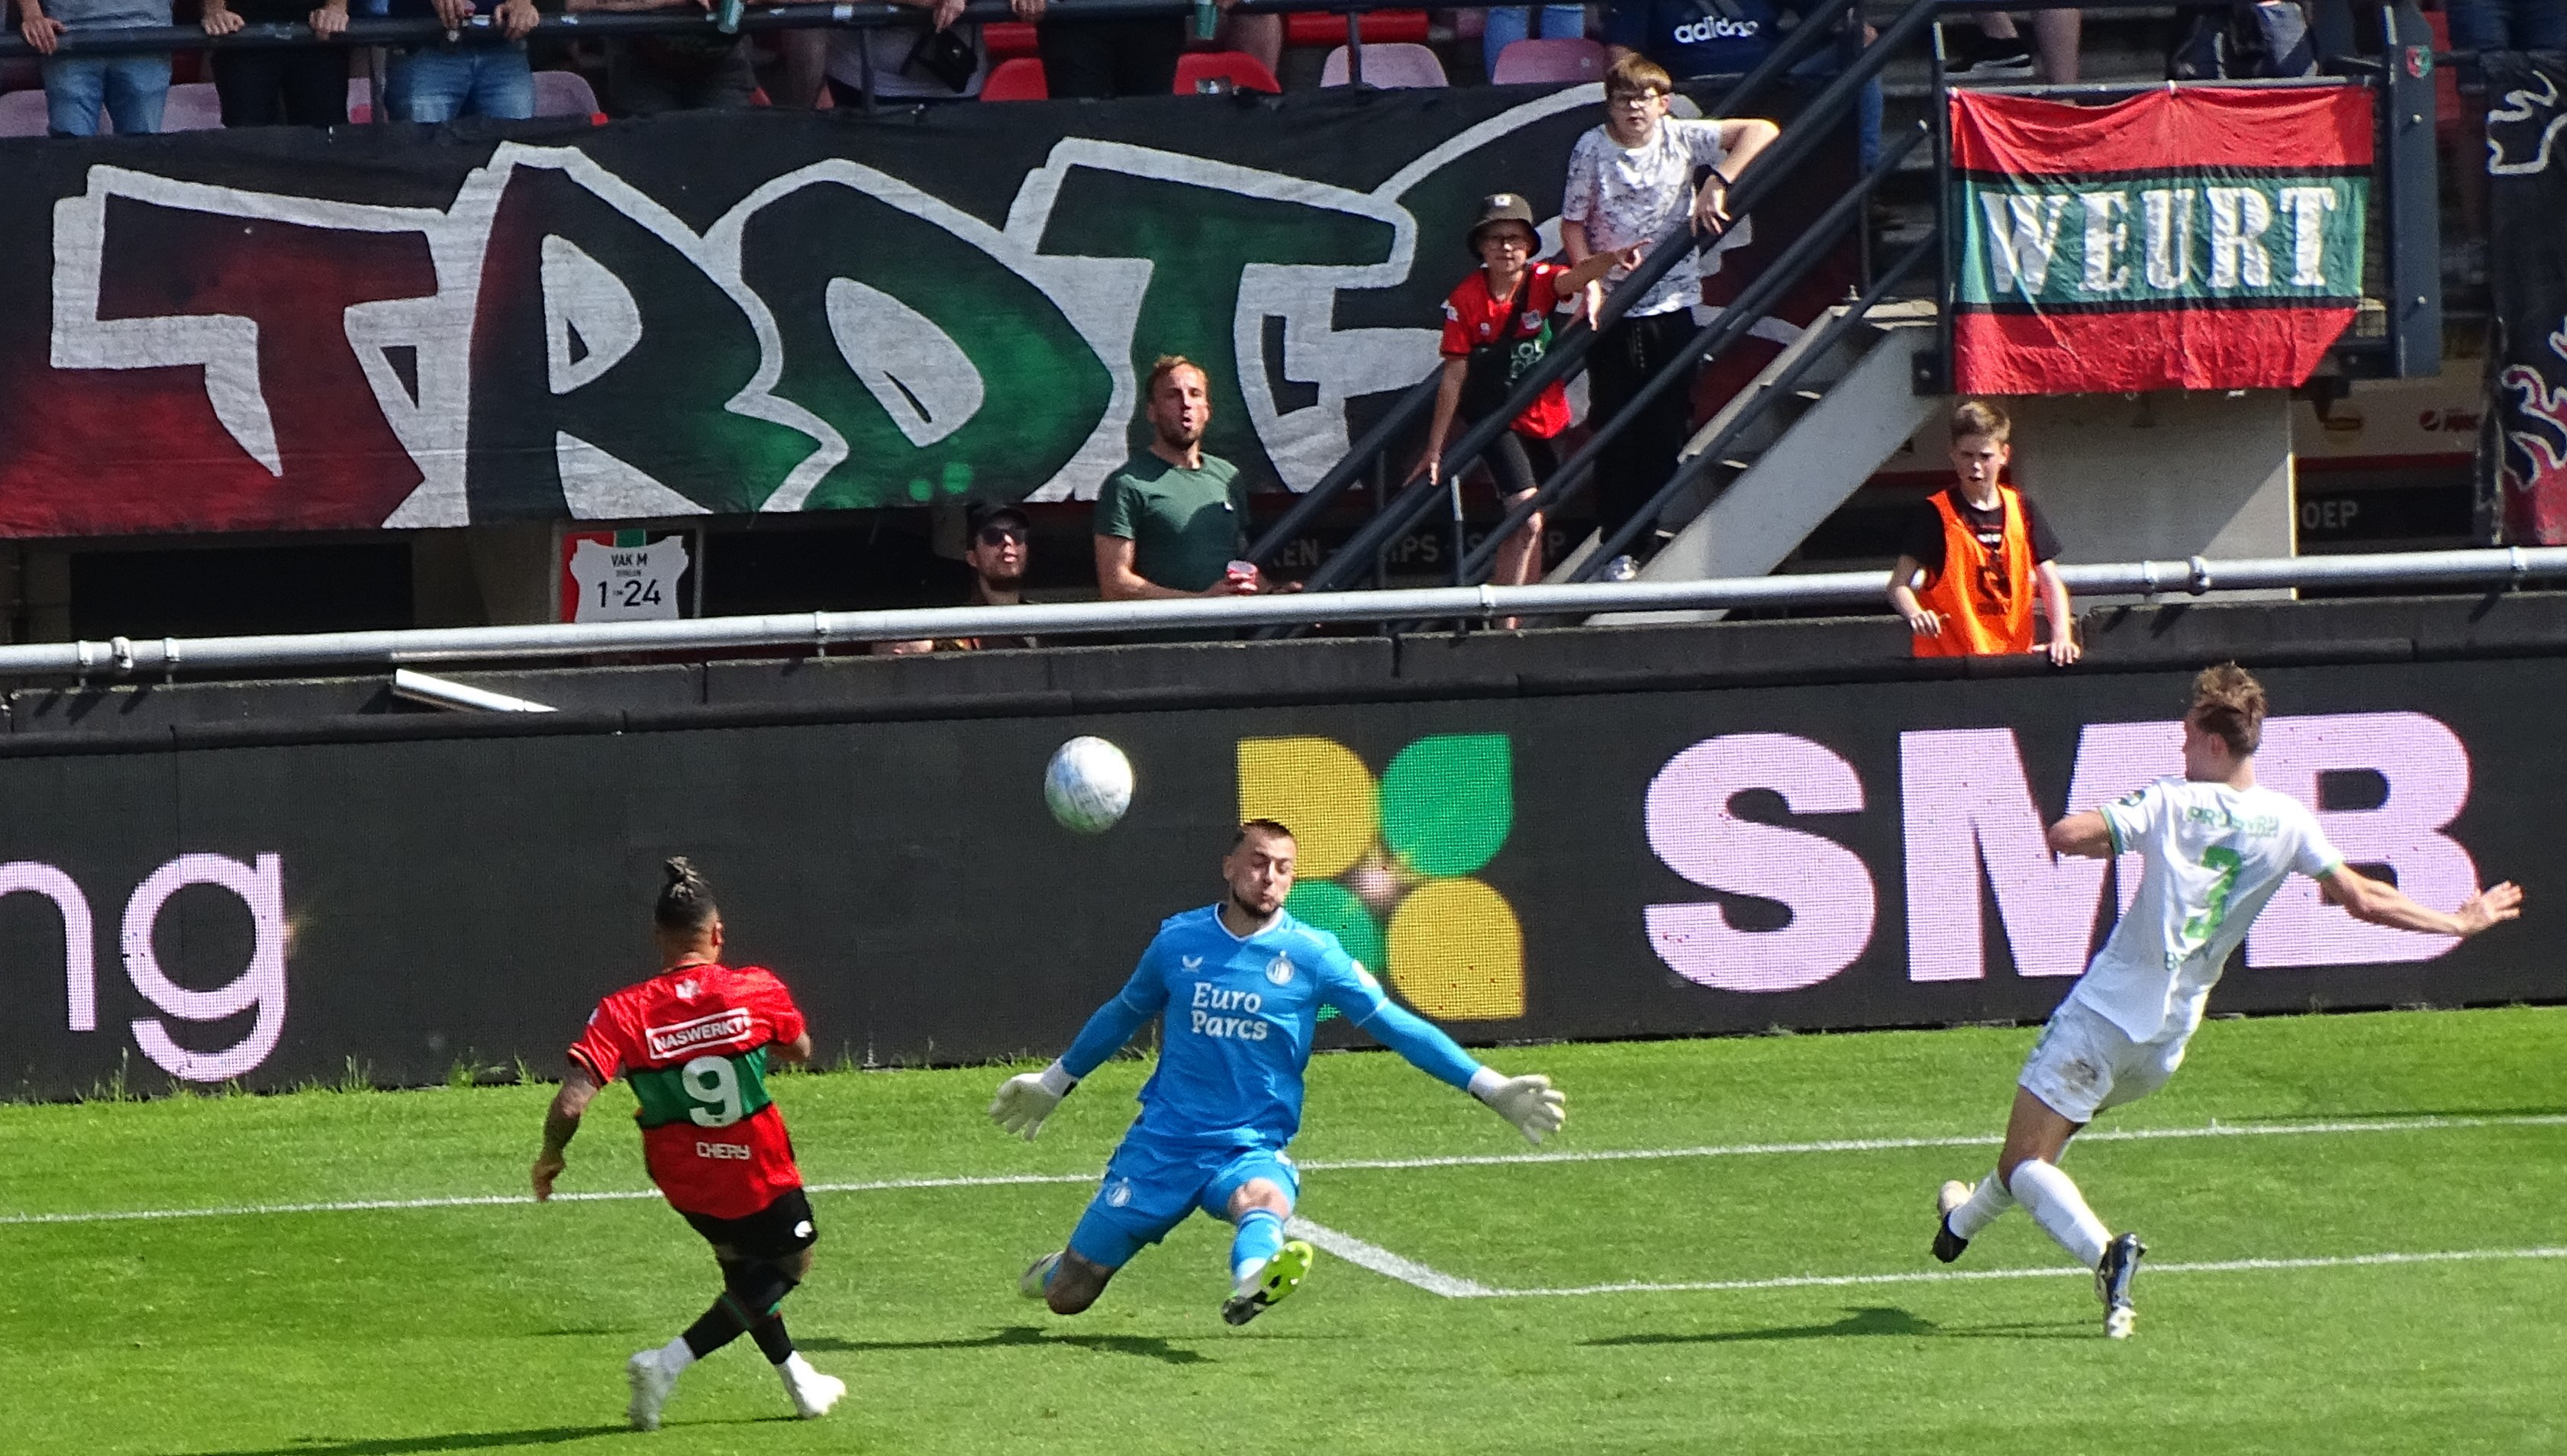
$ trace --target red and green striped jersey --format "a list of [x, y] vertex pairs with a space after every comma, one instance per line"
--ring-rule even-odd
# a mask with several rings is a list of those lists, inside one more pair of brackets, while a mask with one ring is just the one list
[[766, 969], [700, 963], [679, 967], [605, 998], [568, 1053], [603, 1082], [624, 1076], [637, 1094], [647, 1169], [672, 1205], [682, 1211], [728, 1219], [753, 1215], [800, 1182], [787, 1132], [764, 1083], [770, 1045], [800, 1038], [805, 1020], [784, 986]]

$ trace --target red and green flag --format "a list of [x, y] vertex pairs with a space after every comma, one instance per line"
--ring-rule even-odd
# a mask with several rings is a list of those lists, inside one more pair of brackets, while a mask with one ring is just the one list
[[1998, 395], [2294, 387], [2304, 382], [2357, 313], [2375, 136], [2370, 93], [2349, 87], [2271, 89], [2191, 87], [2152, 91], [2109, 107], [2085, 107], [2020, 97], [1956, 91], [1951, 98], [1953, 216], [1961, 236], [1954, 328], [1956, 390]]

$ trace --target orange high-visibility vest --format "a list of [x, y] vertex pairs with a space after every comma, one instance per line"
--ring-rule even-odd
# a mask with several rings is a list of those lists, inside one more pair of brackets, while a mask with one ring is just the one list
[[1918, 657], [1948, 657], [2032, 652], [2035, 648], [2033, 617], [2036, 565], [2020, 495], [2001, 483], [1997, 488], [2004, 514], [2001, 544], [1994, 553], [1983, 547], [1974, 528], [1957, 509], [1952, 488], [1936, 492], [1931, 501], [1941, 518], [1945, 541], [1944, 564], [1916, 593], [1921, 604], [1942, 617], [1940, 637], [1912, 636], [1913, 654]]

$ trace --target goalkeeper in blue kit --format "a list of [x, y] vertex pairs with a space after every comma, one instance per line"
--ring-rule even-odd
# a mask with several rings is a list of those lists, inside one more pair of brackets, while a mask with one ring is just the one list
[[1143, 1248], [1159, 1242], [1197, 1208], [1237, 1226], [1229, 1259], [1234, 1291], [1221, 1309], [1226, 1321], [1241, 1325], [1297, 1289], [1315, 1257], [1309, 1244], [1284, 1237], [1300, 1183], [1285, 1149], [1299, 1125], [1305, 1070], [1320, 1007], [1327, 1006], [1423, 1070], [1478, 1097], [1537, 1143], [1565, 1121], [1565, 1099], [1543, 1075], [1509, 1077], [1480, 1064], [1439, 1028], [1390, 1002], [1375, 979], [1326, 931], [1304, 924], [1282, 908], [1294, 876], [1295, 841], [1284, 824], [1263, 819], [1242, 824], [1222, 865], [1229, 892], [1222, 903], [1165, 920], [1123, 991], [1096, 1012], [1063, 1055], [1042, 1070], [1003, 1082], [989, 1110], [1000, 1127], [1031, 1140], [1064, 1095], [1154, 1017], [1164, 1018], [1159, 1064], [1138, 1095], [1144, 1109], [1111, 1158], [1098, 1191], [1062, 1250], [1034, 1261], [1018, 1288], [1063, 1315], [1092, 1306], [1114, 1274]]

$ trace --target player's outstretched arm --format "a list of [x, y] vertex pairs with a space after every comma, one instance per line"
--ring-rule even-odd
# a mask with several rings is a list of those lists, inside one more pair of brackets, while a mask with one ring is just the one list
[[1153, 973], [1146, 958], [1122, 992], [1094, 1012], [1066, 1052], [1039, 1072], [1019, 1074], [1000, 1084], [988, 1113], [1002, 1130], [1034, 1141], [1044, 1120], [1083, 1077], [1124, 1045], [1165, 1005], [1165, 984]]
[[2047, 833], [2047, 844], [2057, 854], [2094, 858], [2110, 858], [2114, 852], [2113, 835], [2104, 814], [2096, 809], [2071, 814], [2052, 825]]
[[2347, 865], [2320, 878], [2323, 895], [2330, 903], [2341, 905], [2351, 916], [2366, 923], [2447, 936], [2470, 937], [2519, 916], [2523, 892], [2511, 882], [2502, 882], [2471, 895], [2455, 912], [2442, 912], [2421, 904], [2393, 885], [2367, 877]]
[[1427, 1073], [1472, 1093], [1519, 1129], [1529, 1141], [1537, 1144], [1565, 1123], [1565, 1097], [1543, 1074], [1511, 1077], [1478, 1063], [1443, 1031], [1417, 1016], [1385, 1001], [1356, 1023], [1366, 1032]]
[[566, 1147], [578, 1130], [583, 1114], [602, 1087], [584, 1065], [574, 1062], [545, 1115], [542, 1148], [532, 1167], [532, 1189], [537, 1202], [550, 1199], [557, 1179], [566, 1166]]

